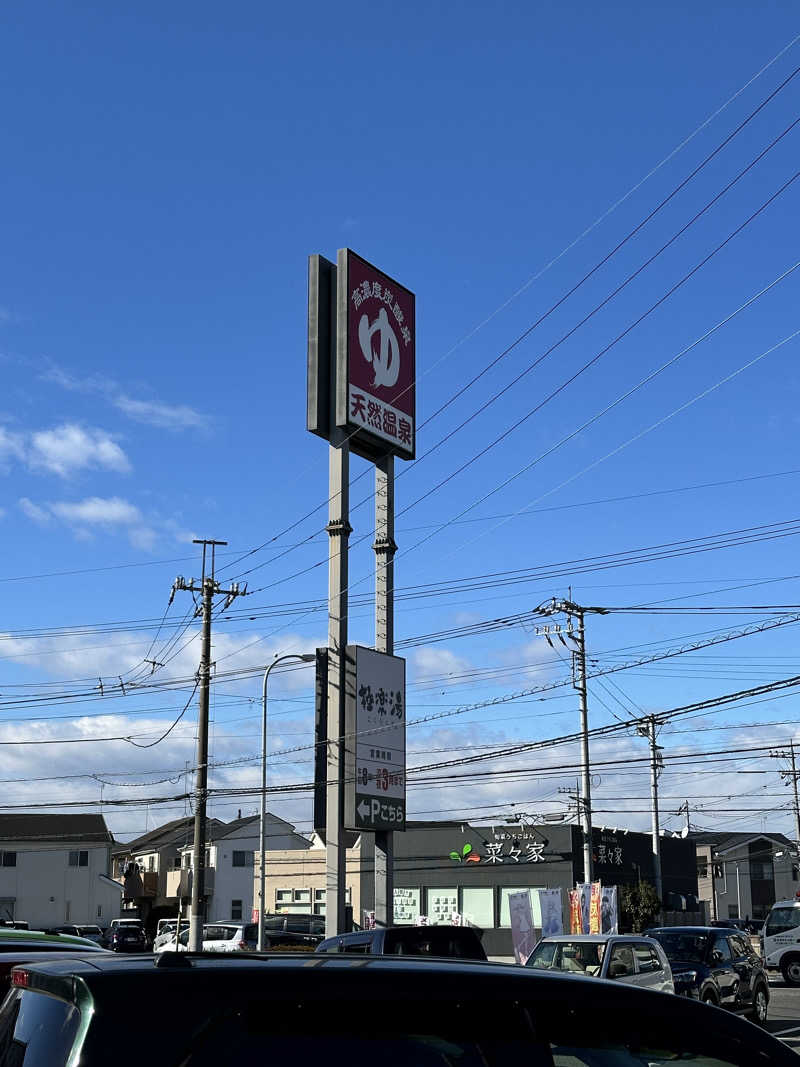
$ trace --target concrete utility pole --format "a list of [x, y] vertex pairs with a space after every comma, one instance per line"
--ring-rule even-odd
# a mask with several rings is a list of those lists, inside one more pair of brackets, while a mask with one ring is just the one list
[[[573, 687], [578, 691], [580, 700], [581, 750], [581, 795], [579, 802], [583, 835], [583, 859], [584, 881], [589, 882], [593, 880], [591, 788], [591, 778], [589, 748], [588, 712], [585, 645], [585, 628], [584, 617], [586, 612], [605, 614], [605, 609], [596, 607], [582, 607], [569, 600], [558, 600], [554, 599], [547, 605], [540, 608], [543, 614], [565, 613], [571, 622], [566, 634], [577, 646], [572, 655]], [[572, 619], [577, 619], [577, 630], [572, 629]], [[560, 629], [555, 632], [557, 637], [561, 633]]]
[[796, 846], [800, 849], [800, 803], [798, 797], [798, 780], [800, 773], [797, 769], [795, 747], [795, 742], [791, 739], [788, 750], [774, 750], [769, 753], [774, 758], [784, 759], [790, 762], [790, 769], [780, 771], [780, 776], [787, 785], [791, 779], [793, 790], [793, 804], [795, 819]]
[[[373, 547], [376, 557], [375, 588], [375, 650], [393, 655], [394, 588], [394, 555], [397, 549], [394, 539], [394, 455], [387, 455], [375, 461], [375, 523], [376, 539]], [[390, 926], [393, 921], [393, 833], [389, 831], [377, 831], [374, 835], [374, 905], [376, 926]]]
[[[352, 528], [349, 522], [349, 445], [347, 436], [343, 430], [336, 428], [331, 430], [329, 453], [329, 521], [326, 528], [329, 535], [329, 568], [328, 696], [327, 700], [328, 730], [326, 788], [326, 938], [345, 932], [346, 896], [346, 841], [343, 826], [345, 690], [345, 676], [348, 623], [348, 541]], [[341, 283], [346, 284], [345, 272], [341, 272]]]
[[[196, 539], [192, 542], [203, 546], [203, 576], [199, 588], [193, 578], [188, 584], [183, 577], [177, 578], [173, 586], [172, 597], [176, 591], [187, 591], [193, 594], [200, 593], [202, 598], [198, 612], [201, 616], [203, 625], [201, 658], [198, 673], [199, 698], [198, 705], [198, 729], [193, 852], [193, 872], [190, 911], [190, 926], [188, 950], [202, 952], [202, 933], [205, 903], [205, 858], [208, 752], [209, 699], [211, 664], [211, 622], [214, 596], [224, 592], [227, 598], [225, 608], [238, 596], [246, 595], [246, 587], [233, 583], [228, 590], [221, 590], [215, 579], [215, 547], [227, 545], [225, 541]], [[211, 575], [206, 577], [206, 553], [211, 545]]]
[[658, 780], [663, 762], [660, 756], [660, 747], [656, 742], [656, 720], [655, 716], [649, 716], [645, 722], [637, 726], [637, 734], [648, 737], [650, 748], [651, 820], [651, 828], [655, 889], [660, 901], [663, 897], [660, 849], [658, 794]]

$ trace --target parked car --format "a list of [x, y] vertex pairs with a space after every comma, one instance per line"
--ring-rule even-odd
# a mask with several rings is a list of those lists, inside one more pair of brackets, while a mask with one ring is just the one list
[[[50, 962], [14, 969], [12, 990], [0, 1009], [0, 1067], [66, 1067], [79, 1061], [82, 1067], [141, 1067], [144, 1049], [149, 1067], [216, 1067], [223, 1062], [248, 1067], [270, 1063], [379, 1063], [386, 1067], [443, 1065], [510, 1067], [522, 1063], [535, 1067], [661, 1067], [678, 1061], [688, 1067], [796, 1067], [796, 1054], [771, 1035], [734, 1016], [679, 997], [669, 997], [614, 982], [596, 982], [514, 966], [367, 956], [358, 962], [337, 954], [250, 956], [162, 955], [153, 959], [97, 956]], [[138, 1004], [136, 1027], [131, 1031], [131, 1012]]]
[[[230, 952], [255, 951], [257, 947], [257, 925], [252, 923], [231, 922], [205, 924], [203, 928], [202, 952]], [[175, 940], [175, 929], [166, 933], [154, 944], [153, 951], [158, 954], [165, 952], [187, 951], [190, 932], [188, 924], [181, 928], [178, 946]]]
[[335, 936], [322, 941], [315, 952], [380, 955], [423, 956], [479, 961], [486, 961], [486, 955], [477, 931], [472, 927], [440, 926], [396, 926], [366, 930]]
[[0, 928], [0, 1002], [4, 996], [9, 986], [11, 969], [18, 964], [36, 961], [43, 953], [47, 953], [49, 957], [54, 955], [71, 957], [77, 954], [90, 953], [103, 953], [102, 949], [94, 942], [87, 939], [63, 935], [51, 935], [43, 932], [23, 930], [12, 928]]
[[753, 920], [745, 919], [732, 918], [727, 920], [712, 920], [709, 925], [716, 928], [737, 929], [748, 934], [758, 934], [763, 924]]
[[51, 928], [48, 932], [52, 934], [65, 934], [77, 937], [82, 937], [95, 942], [100, 945], [104, 938], [104, 933], [100, 926], [93, 924], [66, 924], [58, 927]]
[[647, 935], [659, 941], [672, 967], [676, 993], [747, 1015], [761, 1026], [766, 1022], [770, 996], [767, 975], [762, 959], [752, 947], [746, 934], [739, 931], [709, 927], [666, 927], [647, 930]]
[[564, 935], [548, 937], [540, 940], [525, 966], [538, 970], [559, 971], [585, 977], [593, 977], [613, 980], [662, 992], [674, 993], [673, 975], [664, 951], [657, 941], [645, 936], [600, 934], [596, 935]]
[[320, 940], [325, 936], [325, 918], [309, 913], [288, 913], [286, 914], [265, 914], [264, 919], [264, 925], [265, 933], [269, 935], [289, 933], [308, 935], [316, 937]]
[[144, 952], [147, 948], [147, 941], [144, 929], [141, 925], [125, 924], [110, 928], [107, 934], [106, 941], [107, 947], [114, 952]]

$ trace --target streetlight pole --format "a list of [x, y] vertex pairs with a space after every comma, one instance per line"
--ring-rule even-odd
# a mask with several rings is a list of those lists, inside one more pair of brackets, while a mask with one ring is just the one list
[[277, 657], [266, 667], [263, 678], [262, 699], [262, 742], [261, 765], [260, 822], [260, 862], [259, 885], [259, 918], [257, 948], [260, 953], [264, 949], [265, 879], [266, 823], [266, 794], [267, 772], [266, 768], [267, 750], [267, 689], [270, 672], [277, 664], [291, 660], [298, 660], [304, 662], [313, 662], [316, 658], [315, 654], [297, 654], [289, 653]]

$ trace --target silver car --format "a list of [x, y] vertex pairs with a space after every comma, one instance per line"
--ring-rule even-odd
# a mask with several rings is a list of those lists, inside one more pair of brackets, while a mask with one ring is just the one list
[[664, 992], [674, 993], [674, 982], [669, 962], [660, 944], [652, 938], [636, 935], [562, 935], [545, 938], [539, 942], [525, 965], [538, 970], [549, 970], [581, 976], [608, 979]]

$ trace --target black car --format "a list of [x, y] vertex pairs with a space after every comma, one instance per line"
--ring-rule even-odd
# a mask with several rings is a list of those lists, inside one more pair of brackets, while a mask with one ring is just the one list
[[395, 926], [362, 931], [335, 936], [322, 941], [317, 947], [316, 952], [381, 955], [421, 956], [479, 961], [486, 961], [486, 956], [478, 933], [473, 927], [439, 926]]
[[[358, 961], [339, 955], [215, 956], [168, 952], [156, 958], [92, 956], [14, 969], [12, 990], [0, 1009], [0, 1067], [63, 1067], [79, 1061], [82, 1067], [141, 1067], [143, 1047], [150, 1067], [216, 1067], [224, 1063], [255, 1067], [266, 1063], [379, 1064], [383, 1067], [457, 1065], [461, 1067], [597, 1067], [659, 1067], [674, 1063], [720, 1067], [797, 1067], [795, 1052], [765, 1032], [733, 1016], [681, 998], [615, 984], [536, 972], [515, 966], [368, 956]], [[131, 1011], [144, 1004], [147, 1010], [136, 1012], [135, 1032], [131, 1030]]]
[[647, 930], [647, 934], [661, 943], [672, 969], [676, 993], [747, 1015], [754, 1021], [762, 1025], [766, 1021], [770, 994], [767, 976], [761, 957], [754, 950], [747, 935], [731, 928], [701, 927], [666, 927]]
[[146, 936], [143, 927], [127, 924], [114, 927], [107, 931], [106, 940], [107, 947], [114, 952], [131, 952], [140, 953], [145, 951], [147, 947]]
[[[308, 913], [288, 913], [286, 914], [265, 914], [264, 919], [264, 930], [268, 939], [275, 938], [279, 935], [299, 935], [306, 943], [316, 944], [324, 938], [325, 932], [325, 921], [324, 917]], [[281, 937], [282, 941], [287, 939]]]

